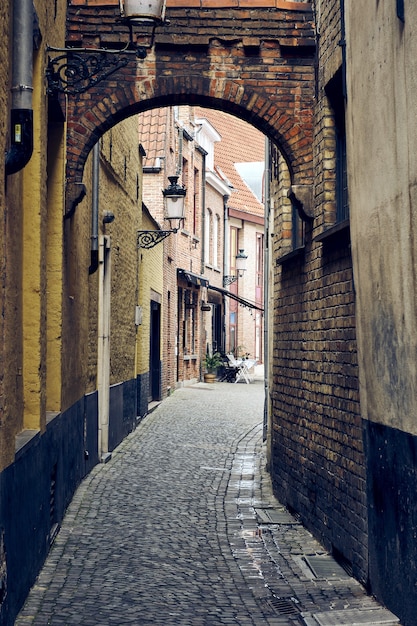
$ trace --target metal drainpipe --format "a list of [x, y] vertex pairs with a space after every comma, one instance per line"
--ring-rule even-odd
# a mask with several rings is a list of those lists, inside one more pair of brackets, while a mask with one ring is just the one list
[[201, 275], [204, 275], [205, 271], [205, 233], [206, 197], [206, 152], [202, 153], [202, 176], [201, 199], [202, 218], [201, 227], [201, 243], [202, 241], [201, 250]]
[[16, 0], [13, 4], [13, 37], [12, 58], [11, 141], [11, 145], [6, 155], [5, 166], [6, 175], [14, 174], [22, 169], [30, 160], [33, 150], [33, 112], [32, 103], [33, 81], [33, 0]]
[[[265, 162], [264, 185], [265, 228], [264, 265], [264, 393], [265, 391], [264, 404], [263, 440], [267, 440], [268, 430], [270, 433], [269, 396], [269, 356], [270, 352], [268, 343], [269, 341], [269, 283], [270, 261], [270, 216], [271, 212], [270, 191], [270, 141], [266, 137], [265, 144]], [[268, 465], [271, 459], [267, 458]]]
[[[229, 274], [229, 245], [230, 241], [228, 223], [228, 201], [230, 197], [229, 195], [224, 195], [223, 198], [223, 270], [222, 274], [223, 278]], [[226, 298], [227, 297], [223, 296], [223, 309], [224, 313], [223, 318], [223, 344], [222, 349], [225, 354], [226, 351], [226, 331], [227, 325], [226, 314], [227, 316], [226, 307]], [[222, 286], [224, 288], [224, 281]]]
[[346, 43], [345, 20], [345, 0], [341, 0], [340, 4], [341, 18], [341, 39], [339, 43], [342, 49], [342, 90], [343, 96], [346, 102], [347, 96], [346, 69]]
[[[201, 275], [204, 276], [205, 270], [205, 226], [206, 192], [206, 153], [202, 151], [202, 176], [201, 199], [202, 216], [201, 229], [202, 234], [201, 257]], [[200, 380], [203, 380], [203, 375], [202, 364], [205, 354], [205, 341], [200, 341], [200, 359], [199, 372]], [[201, 310], [201, 324], [200, 328], [204, 329], [204, 314]]]
[[178, 129], [178, 136], [179, 140], [178, 151], [178, 157], [176, 175], [180, 176], [182, 172], [183, 162], [182, 163], [183, 153], [183, 138], [184, 134], [182, 125]]
[[89, 275], [95, 273], [98, 268], [99, 262], [99, 250], [98, 227], [99, 201], [99, 141], [93, 146], [92, 186], [92, 219], [91, 242], [91, 263], [89, 269]]

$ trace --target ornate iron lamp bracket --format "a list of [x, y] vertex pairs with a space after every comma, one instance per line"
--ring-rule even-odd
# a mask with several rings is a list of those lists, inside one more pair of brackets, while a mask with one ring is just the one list
[[238, 276], [233, 276], [227, 275], [223, 277], [223, 286], [225, 287], [230, 285], [238, 280]]
[[138, 248], [143, 248], [148, 249], [152, 248], [169, 236], [172, 233], [177, 233], [177, 228], [172, 230], [152, 230], [138, 231], [137, 235], [137, 244]]
[[82, 50], [75, 52], [68, 50], [63, 54], [53, 58], [49, 58], [48, 66], [46, 72], [49, 94], [64, 93], [70, 95], [76, 95], [84, 92], [129, 63], [133, 57], [146, 58], [146, 49], [138, 49], [132, 50], [125, 50], [121, 52], [104, 50], [94, 51]]

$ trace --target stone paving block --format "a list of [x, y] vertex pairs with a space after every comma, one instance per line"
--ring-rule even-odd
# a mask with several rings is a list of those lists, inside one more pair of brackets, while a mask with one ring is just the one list
[[16, 626], [39, 625], [88, 625], [131, 624], [138, 626], [215, 626], [219, 625], [254, 626], [328, 626], [325, 620], [348, 606], [362, 616], [380, 608], [356, 581], [346, 576], [318, 577], [305, 558], [323, 555], [333, 563], [326, 551], [274, 497], [266, 470], [265, 447], [262, 441], [263, 383], [241, 386], [216, 383], [210, 393], [210, 403], [198, 388], [182, 388], [168, 398], [131, 433], [113, 453], [107, 464], [96, 466], [79, 487], [71, 503], [46, 563], [16, 622]]

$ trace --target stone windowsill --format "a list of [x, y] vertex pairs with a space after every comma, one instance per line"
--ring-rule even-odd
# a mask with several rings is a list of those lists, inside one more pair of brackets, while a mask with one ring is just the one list
[[281, 256], [282, 257], [277, 258], [276, 263], [278, 265], [283, 265], [292, 260], [298, 258], [302, 257], [304, 254], [305, 248], [304, 246], [300, 246], [300, 247], [293, 249], [290, 251]]

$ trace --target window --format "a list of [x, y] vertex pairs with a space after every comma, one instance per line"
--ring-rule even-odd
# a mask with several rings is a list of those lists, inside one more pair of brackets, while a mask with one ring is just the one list
[[230, 275], [236, 275], [236, 257], [238, 250], [238, 229], [234, 227], [230, 227], [230, 257], [229, 261], [230, 269]]
[[193, 355], [196, 351], [196, 344], [197, 320], [196, 316], [197, 302], [197, 292], [185, 288], [184, 293], [184, 309], [183, 332], [183, 351], [184, 355]]
[[213, 232], [212, 243], [213, 253], [212, 258], [213, 266], [217, 268], [218, 266], [218, 244], [219, 222], [219, 216], [214, 214], [213, 219]]
[[211, 228], [211, 221], [212, 215], [210, 209], [206, 209], [205, 216], [204, 240], [204, 255], [205, 263], [208, 264], [210, 263], [210, 250]]
[[340, 68], [326, 86], [326, 93], [333, 111], [335, 134], [335, 147], [336, 169], [335, 173], [336, 199], [335, 224], [342, 222], [349, 218], [348, 188], [347, 181], [347, 164], [346, 141], [345, 114], [345, 103], [343, 93], [343, 81], [342, 68]]
[[298, 210], [294, 202], [291, 203], [292, 217], [291, 237], [292, 241], [292, 249], [296, 250], [304, 246], [304, 237], [305, 227], [304, 222], [301, 218]]
[[341, 222], [349, 218], [348, 190], [347, 179], [346, 137], [345, 127], [344, 122], [342, 128], [336, 128], [336, 222]]
[[[264, 261], [264, 233], [256, 233], [256, 265], [255, 288], [255, 301], [256, 305], [262, 307], [263, 305]], [[261, 313], [256, 310], [255, 317], [255, 358], [262, 363], [263, 358], [262, 351], [263, 322]]]
[[[188, 163], [187, 159], [183, 158], [182, 165], [182, 182], [186, 189], [189, 189], [189, 174]], [[190, 206], [191, 202], [189, 194], [186, 194], [185, 199], [185, 203], [186, 207], [185, 211], [186, 219], [186, 223], [185, 228], [190, 229], [190, 214], [189, 216]]]
[[263, 275], [264, 259], [264, 235], [261, 233], [256, 233], [256, 260], [255, 293], [255, 299], [256, 303], [262, 306], [263, 296], [263, 281], [264, 273]]
[[277, 242], [277, 263], [280, 264], [288, 261], [301, 255], [303, 251], [305, 243], [305, 224], [300, 215], [297, 204], [297, 200], [292, 194], [289, 198], [288, 191], [291, 188], [291, 177], [288, 165], [276, 146], [271, 143], [269, 152], [270, 164], [270, 181], [271, 197], [274, 201], [274, 227], [280, 235]]

